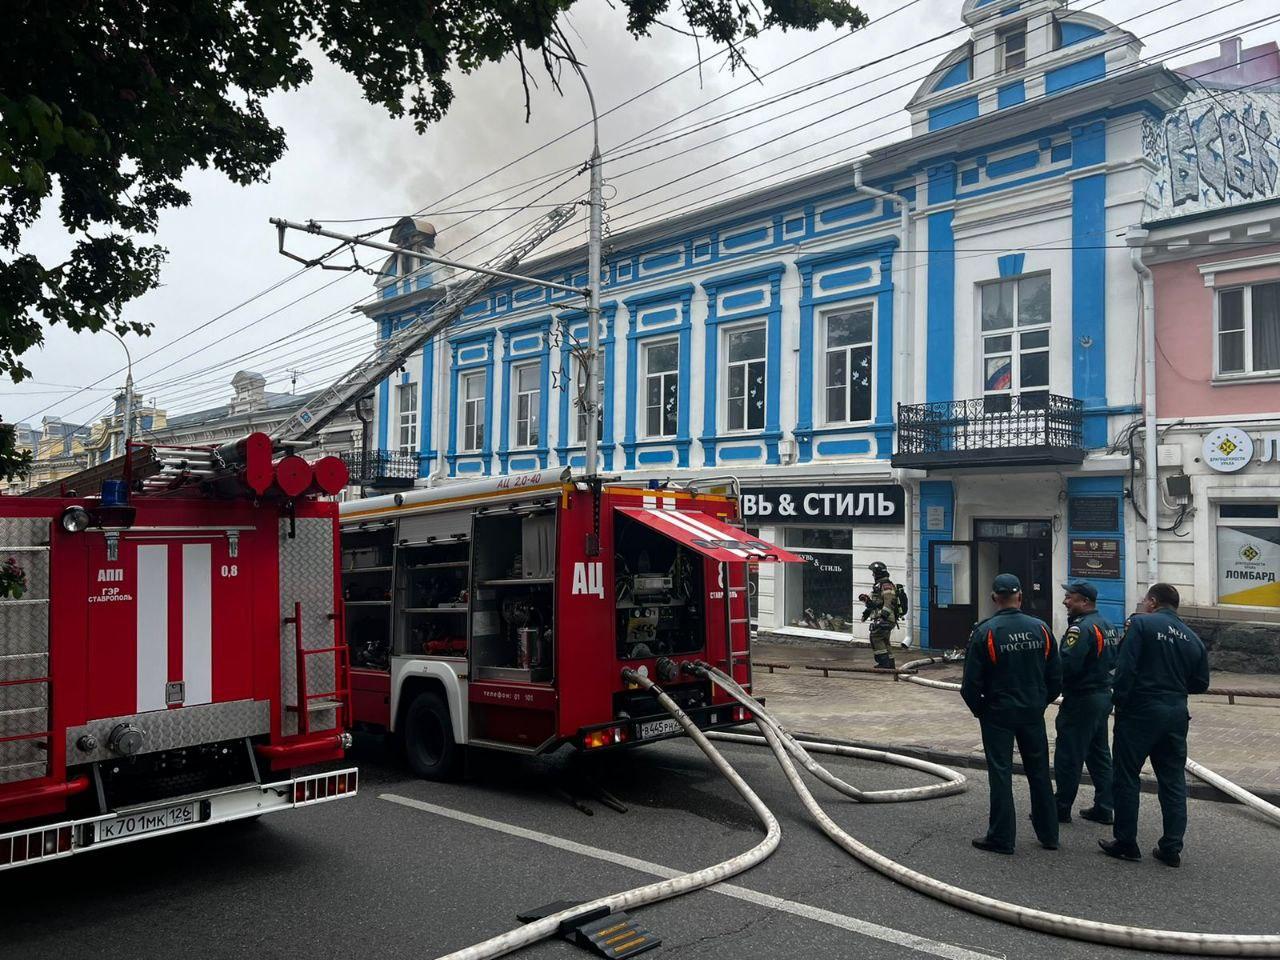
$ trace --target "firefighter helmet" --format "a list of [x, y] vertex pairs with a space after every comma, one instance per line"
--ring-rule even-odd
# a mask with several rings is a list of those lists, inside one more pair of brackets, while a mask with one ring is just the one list
[[887, 565], [879, 560], [867, 565], [874, 578], [878, 581], [889, 577], [889, 573]]

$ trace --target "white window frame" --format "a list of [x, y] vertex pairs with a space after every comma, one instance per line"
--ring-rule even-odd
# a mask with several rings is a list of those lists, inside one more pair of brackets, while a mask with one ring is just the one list
[[[396, 391], [396, 403], [398, 450], [400, 454], [416, 455], [418, 451], [419, 384], [415, 382], [397, 384]], [[403, 401], [406, 396], [411, 399], [411, 404], [407, 410]]]
[[[727, 434], [754, 434], [763, 431], [768, 418], [767, 384], [768, 380], [768, 323], [762, 320], [722, 327], [720, 347], [722, 359], [721, 376], [723, 380], [720, 390], [721, 410], [721, 432]], [[743, 406], [743, 425], [737, 428], [731, 427], [731, 404], [735, 401], [731, 394], [731, 373], [734, 367], [743, 367], [744, 387], [750, 383], [750, 374], [752, 366], [758, 364], [762, 368], [766, 405], [762, 408], [760, 425], [750, 426], [746, 393], [740, 398]], [[731, 361], [729, 357], [728, 344], [731, 335], [758, 328], [763, 335], [764, 346], [761, 356], [749, 360]]]
[[[487, 373], [484, 369], [464, 372], [459, 375], [459, 397], [462, 408], [462, 414], [459, 420], [460, 439], [459, 446], [461, 452], [471, 453], [483, 451], [484, 445], [484, 425], [487, 401]], [[468, 398], [468, 386], [477, 380], [481, 385], [480, 397]]]
[[[1253, 341], [1252, 292], [1254, 287], [1280, 283], [1280, 278], [1243, 284], [1225, 285], [1214, 290], [1213, 305], [1213, 359], [1214, 379], [1226, 381], [1239, 380], [1266, 380], [1280, 378], [1280, 367], [1254, 370]], [[1221, 365], [1221, 298], [1224, 293], [1241, 292], [1244, 348], [1243, 353], [1244, 369], [1240, 371], [1223, 371]]]
[[[641, 343], [640, 415], [643, 419], [638, 432], [647, 440], [675, 440], [679, 433], [680, 375], [680, 337], [655, 337]], [[674, 377], [676, 382], [676, 408], [675, 415], [676, 423], [671, 433], [649, 433], [649, 408], [648, 399], [650, 374], [649, 361], [653, 349], [673, 345], [676, 349], [676, 364], [673, 370], [664, 371], [651, 375], [661, 378], [660, 399], [667, 394], [667, 377]], [[662, 408], [659, 404], [659, 418], [661, 427]]]
[[[815, 378], [818, 394], [817, 402], [821, 411], [821, 421], [824, 426], [857, 426], [873, 423], [877, 414], [878, 312], [878, 301], [874, 299], [859, 299], [836, 305], [829, 305], [822, 308], [818, 325], [820, 334], [817, 363], [819, 370]], [[846, 374], [853, 369], [849, 360], [852, 351], [870, 345], [870, 403], [868, 415], [865, 419], [849, 419], [835, 420], [830, 418], [827, 399], [828, 381], [828, 358], [830, 353], [840, 351], [846, 352]], [[865, 344], [857, 344], [834, 348], [829, 348], [828, 321], [832, 315], [850, 312], [867, 307], [871, 309], [870, 340]], [[851, 384], [846, 377], [845, 390], [845, 411], [849, 414], [852, 393]]]
[[[1013, 24], [997, 29], [995, 34], [997, 59], [1000, 68], [998, 72], [1002, 75], [1013, 74], [1025, 69], [1027, 60], [1027, 24], [1025, 21], [1018, 24]], [[1022, 58], [1022, 63], [1015, 67], [1008, 66], [1009, 53], [1007, 39], [1012, 36], [1020, 33], [1022, 37], [1022, 45], [1019, 51]]]
[[[541, 421], [541, 360], [513, 365], [511, 386], [512, 398], [511, 414], [513, 421], [513, 449], [533, 449], [543, 445], [545, 437], [545, 425]], [[531, 390], [521, 390], [519, 386], [521, 374], [531, 369], [535, 374], [535, 387]], [[529, 427], [535, 421], [538, 425], [538, 437], [532, 439]], [[526, 415], [521, 417], [521, 402], [527, 403]], [[522, 428], [526, 435], [521, 437]]]
[[[978, 355], [978, 385], [982, 398], [1002, 396], [1011, 398], [1023, 394], [1052, 393], [1053, 371], [1053, 284], [1051, 271], [1037, 271], [1004, 278], [976, 283], [977, 304], [975, 312]], [[1011, 283], [1014, 290], [1013, 323], [1010, 327], [987, 331], [982, 328], [982, 300], [984, 288]], [[1019, 323], [1021, 281], [1044, 276], [1049, 286], [1049, 320], [1044, 323], [1025, 325]], [[1008, 389], [987, 389], [987, 361], [988, 357], [1005, 356], [1005, 351], [987, 354], [987, 339], [1003, 336], [1010, 337], [1010, 385]], [[1021, 385], [1021, 359], [1024, 354], [1046, 354], [1049, 358], [1045, 385], [1024, 389]], [[1021, 335], [1035, 332], [1047, 332], [1046, 344], [1042, 347], [1021, 348]]]

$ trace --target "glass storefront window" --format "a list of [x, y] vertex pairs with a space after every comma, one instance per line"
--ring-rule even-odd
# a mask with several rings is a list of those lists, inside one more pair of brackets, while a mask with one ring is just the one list
[[1218, 602], [1222, 604], [1280, 608], [1280, 505], [1273, 503], [1224, 503], [1219, 506], [1217, 533]]
[[788, 564], [786, 574], [787, 625], [844, 633], [850, 632], [854, 617], [854, 579], [855, 573], [851, 529], [831, 527], [790, 527], [785, 530], [785, 546], [804, 560], [804, 564]]

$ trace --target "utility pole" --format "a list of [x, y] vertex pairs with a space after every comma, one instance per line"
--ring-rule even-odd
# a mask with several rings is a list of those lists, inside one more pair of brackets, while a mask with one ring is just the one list
[[592, 113], [593, 131], [593, 149], [590, 161], [588, 270], [588, 343], [586, 361], [586, 402], [585, 465], [589, 479], [599, 474], [599, 415], [601, 400], [600, 302], [602, 263], [603, 181], [599, 137], [598, 117], [593, 93], [584, 72], [575, 60], [573, 64], [586, 89]]
[[296, 385], [299, 374], [303, 371], [296, 369], [290, 369], [286, 371], [291, 375], [291, 394], [296, 394]]
[[587, 399], [585, 449], [585, 463], [589, 477], [595, 477], [599, 470], [599, 414], [601, 398], [600, 314], [600, 289], [602, 269], [602, 230], [603, 208], [601, 158], [597, 142], [591, 158], [590, 179], [590, 209], [588, 263], [588, 334], [586, 392]]

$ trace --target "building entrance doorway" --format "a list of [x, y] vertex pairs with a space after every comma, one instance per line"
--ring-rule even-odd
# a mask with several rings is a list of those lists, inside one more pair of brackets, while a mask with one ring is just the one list
[[1018, 577], [1023, 587], [1023, 611], [1051, 624], [1053, 620], [1054, 583], [1052, 565], [1052, 528], [1050, 520], [1006, 520], [974, 519], [974, 540], [977, 556], [977, 578], [983, 601], [981, 609], [989, 608], [990, 585], [997, 574], [1008, 573]]

